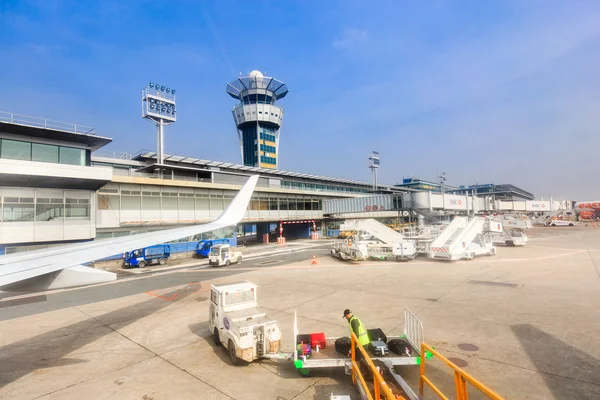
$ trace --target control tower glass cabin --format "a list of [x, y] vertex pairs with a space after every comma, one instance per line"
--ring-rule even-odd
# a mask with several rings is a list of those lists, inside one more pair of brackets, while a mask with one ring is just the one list
[[280, 130], [283, 118], [283, 108], [279, 107], [276, 102], [286, 96], [288, 92], [287, 86], [282, 82], [270, 77], [266, 77], [260, 72], [254, 69], [248, 76], [239, 78], [227, 84], [226, 91], [232, 97], [241, 102], [232, 109], [233, 117], [237, 128], [243, 164], [248, 166], [277, 169], [279, 164], [279, 148]]

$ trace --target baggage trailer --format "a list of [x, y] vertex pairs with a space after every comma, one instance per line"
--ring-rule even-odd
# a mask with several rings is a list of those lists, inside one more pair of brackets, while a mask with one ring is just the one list
[[[390, 363], [394, 366], [401, 365], [419, 365], [421, 357], [421, 343], [423, 343], [424, 336], [422, 323], [415, 314], [405, 308], [404, 313], [405, 320], [404, 335], [396, 337], [387, 337], [388, 341], [395, 339], [404, 339], [410, 346], [410, 355], [405, 355], [401, 356], [394, 354], [389, 354], [383, 357], [370, 353], [371, 359]], [[345, 368], [346, 372], [350, 371], [352, 365], [352, 361], [351, 357], [343, 355], [335, 351], [335, 341], [339, 337], [325, 337], [326, 344], [325, 348], [320, 348], [319, 351], [312, 351], [311, 357], [302, 357], [298, 355], [298, 351], [294, 351], [293, 357], [294, 365], [302, 376], [309, 376], [311, 369], [320, 368], [335, 368], [333, 367]], [[295, 343], [298, 344], [303, 335], [299, 334], [297, 317], [295, 313], [294, 318], [294, 333]], [[428, 352], [425, 357], [432, 357]]]

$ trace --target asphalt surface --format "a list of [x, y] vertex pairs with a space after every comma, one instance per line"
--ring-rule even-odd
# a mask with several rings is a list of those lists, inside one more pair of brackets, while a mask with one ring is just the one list
[[10, 299], [8, 292], [3, 294], [4, 301], [0, 301], [0, 321], [51, 311], [108, 300], [195, 282], [208, 281], [228, 276], [233, 276], [247, 271], [248, 268], [271, 268], [308, 259], [314, 255], [321, 257], [329, 254], [328, 245], [323, 243], [323, 246], [313, 247], [286, 253], [260, 256], [245, 261], [241, 264], [218, 268], [207, 267], [205, 261], [199, 261], [198, 266], [190, 266], [154, 273], [143, 274], [118, 280], [114, 283], [95, 286], [85, 287], [48, 294], [40, 293], [36, 295], [23, 298]]

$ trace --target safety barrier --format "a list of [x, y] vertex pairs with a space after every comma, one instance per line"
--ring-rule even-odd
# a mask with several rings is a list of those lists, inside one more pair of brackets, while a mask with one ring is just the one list
[[[352, 331], [351, 336], [352, 345], [351, 349], [352, 359], [352, 381], [355, 386], [357, 382], [357, 375], [361, 384], [361, 385], [369, 400], [380, 400], [382, 392], [386, 400], [397, 400], [400, 398], [395, 396], [371, 360], [367, 352], [364, 348], [358, 341], [358, 337]], [[356, 348], [358, 348], [371, 371], [373, 376], [373, 381], [374, 395], [372, 395], [366, 382], [365, 379], [360, 371], [359, 366], [356, 360]]]
[[[503, 397], [500, 396], [466, 372], [428, 345], [424, 343], [421, 343], [421, 354], [425, 354], [426, 350], [430, 352], [436, 357], [440, 359], [454, 371], [454, 378], [456, 389], [456, 400], [468, 400], [467, 382], [468, 382], [480, 391], [484, 395], [493, 400], [503, 400]], [[424, 395], [424, 386], [425, 382], [442, 400], [448, 400], [449, 398], [442, 393], [425, 375], [425, 370], [426, 358], [422, 356], [420, 367], [420, 394], [422, 398]]]

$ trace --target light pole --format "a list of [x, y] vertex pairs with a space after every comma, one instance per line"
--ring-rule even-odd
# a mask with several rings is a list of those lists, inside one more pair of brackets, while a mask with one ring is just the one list
[[[157, 126], [157, 153], [156, 151], [157, 164], [161, 165], [164, 164], [164, 126], [176, 122], [176, 103], [175, 90], [156, 83], [150, 83], [147, 87], [142, 90], [142, 117]], [[162, 170], [159, 174], [162, 175]]]
[[369, 165], [368, 167], [372, 170], [372, 174], [373, 190], [376, 191], [377, 189], [377, 171], [380, 166], [379, 152], [373, 151], [371, 155], [370, 155], [368, 159], [369, 161]]
[[438, 178], [438, 182], [440, 185], [440, 189], [441, 193], [444, 193], [445, 191], [446, 173], [444, 172], [442, 172], [440, 176]]

